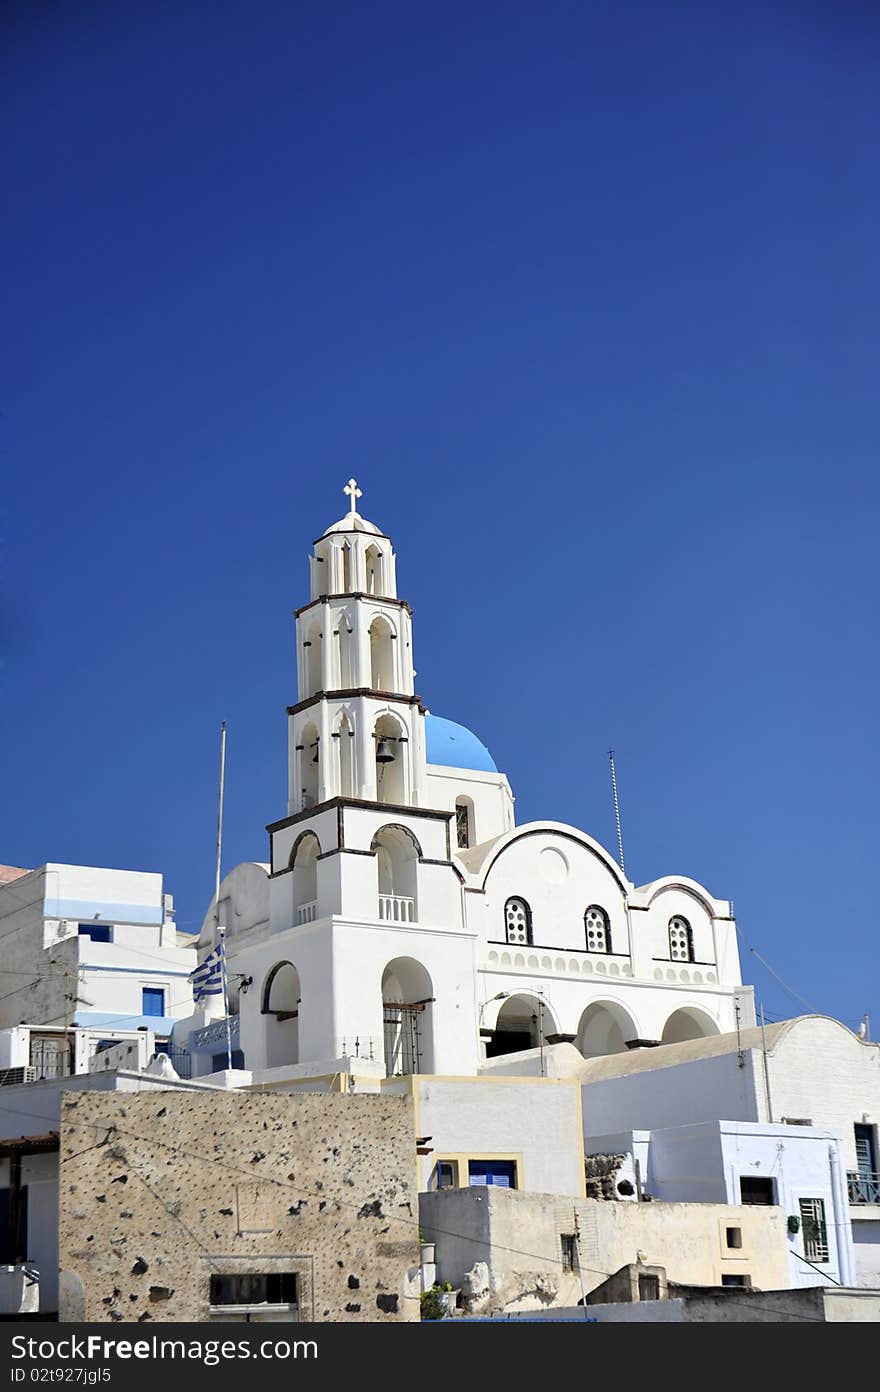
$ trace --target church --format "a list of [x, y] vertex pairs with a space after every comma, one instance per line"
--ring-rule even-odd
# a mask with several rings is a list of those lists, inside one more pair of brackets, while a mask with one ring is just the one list
[[[224, 939], [237, 1057], [261, 1081], [315, 1083], [345, 1074], [365, 1081], [417, 1074], [475, 1077], [494, 1059], [566, 1041], [587, 1058], [695, 1039], [754, 1025], [753, 992], [742, 986], [732, 905], [689, 878], [674, 873], [642, 886], [631, 884], [615, 857], [585, 831], [552, 820], [516, 825], [512, 787], [481, 739], [462, 724], [430, 713], [415, 689], [413, 613], [399, 589], [393, 540], [356, 510], [362, 491], [348, 481], [349, 511], [320, 535], [309, 558], [310, 596], [295, 612], [298, 700], [288, 708], [288, 798], [286, 814], [269, 823], [269, 862], [240, 864], [226, 876], [206, 916], [199, 943], [200, 961]], [[219, 999], [211, 998], [191, 1047], [220, 1049]]]

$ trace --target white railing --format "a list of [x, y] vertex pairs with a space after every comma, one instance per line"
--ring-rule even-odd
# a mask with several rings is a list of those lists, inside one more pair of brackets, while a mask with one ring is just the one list
[[383, 921], [412, 923], [416, 921], [415, 908], [415, 898], [406, 896], [379, 894], [379, 918]]
[[311, 922], [315, 920], [317, 915], [318, 900], [312, 900], [300, 906], [297, 911], [297, 920], [298, 924], [303, 924]]

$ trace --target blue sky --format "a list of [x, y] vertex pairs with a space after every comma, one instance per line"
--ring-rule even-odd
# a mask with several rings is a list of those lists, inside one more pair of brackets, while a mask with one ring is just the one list
[[[365, 491], [361, 509], [395, 538], [401, 593], [414, 604], [418, 688], [430, 710], [473, 726], [512, 780], [519, 819], [569, 820], [614, 846], [606, 751], [616, 747], [628, 871], [640, 884], [668, 871], [689, 874], [735, 900], [742, 934], [804, 1000], [853, 1024], [868, 1010], [880, 1032], [876, 917], [877, 615], [878, 14], [867, 6], [516, 4], [49, 4], [6, 6], [0, 67], [5, 153], [7, 307], [0, 433], [3, 443], [3, 784], [0, 861], [31, 866], [50, 860], [164, 871], [184, 927], [197, 929], [212, 893], [218, 723], [230, 724], [225, 865], [266, 856], [265, 823], [285, 813], [285, 706], [296, 697], [291, 610], [306, 599], [311, 541], [346, 508], [341, 485], [354, 472]], [[797, 1004], [746, 950], [743, 965], [773, 1019], [799, 1011]]]

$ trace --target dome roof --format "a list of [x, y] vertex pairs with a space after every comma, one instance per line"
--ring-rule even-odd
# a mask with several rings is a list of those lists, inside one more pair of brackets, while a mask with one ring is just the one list
[[357, 513], [349, 513], [326, 529], [323, 535], [340, 532], [350, 532], [354, 531], [368, 533], [380, 536], [384, 535], [376, 525], [363, 518]]
[[441, 717], [427, 714], [425, 718], [427, 762], [448, 767], [497, 773], [498, 769], [488, 750], [472, 731], [461, 725]]

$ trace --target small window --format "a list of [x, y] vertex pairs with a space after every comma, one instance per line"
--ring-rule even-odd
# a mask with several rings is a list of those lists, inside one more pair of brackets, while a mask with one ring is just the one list
[[610, 953], [610, 926], [607, 913], [600, 906], [592, 905], [585, 912], [584, 919], [587, 951], [593, 953]]
[[481, 1160], [469, 1162], [469, 1186], [496, 1186], [514, 1189], [517, 1187], [516, 1180], [516, 1163], [511, 1161], [492, 1161]]
[[743, 1244], [742, 1241], [742, 1229], [738, 1227], [726, 1227], [726, 1244], [728, 1249], [741, 1249]]
[[161, 988], [142, 988], [142, 1015], [152, 1017], [163, 1017], [165, 1013], [165, 990]]
[[468, 848], [472, 843], [471, 810], [468, 800], [464, 798], [458, 798], [455, 805], [456, 839], [458, 848]]
[[752, 1284], [751, 1277], [746, 1274], [730, 1274], [726, 1273], [721, 1275], [721, 1282], [722, 1286], [727, 1287], [750, 1288]]
[[660, 1299], [660, 1291], [659, 1276], [650, 1274], [639, 1274], [638, 1279], [638, 1293], [640, 1301], [655, 1301]]
[[210, 1304], [212, 1308], [268, 1306], [297, 1307], [297, 1277], [293, 1272], [271, 1273], [212, 1274], [210, 1278]]
[[694, 961], [693, 940], [691, 927], [687, 920], [680, 916], [675, 916], [669, 920], [669, 938], [670, 960], [675, 961], [682, 961], [689, 962]]
[[578, 1243], [577, 1236], [573, 1234], [560, 1234], [562, 1273], [574, 1273], [579, 1270], [578, 1255]]
[[506, 941], [513, 944], [532, 945], [532, 924], [530, 907], [524, 899], [518, 898], [510, 898], [505, 905], [505, 919]]
[[438, 1161], [435, 1166], [434, 1179], [436, 1189], [442, 1189], [458, 1187], [458, 1167], [455, 1161]]
[[745, 1176], [741, 1176], [740, 1183], [741, 1203], [745, 1205], [776, 1205], [774, 1182], [772, 1178]]
[[87, 936], [94, 942], [108, 943], [112, 941], [112, 930], [110, 926], [93, 923], [85, 924], [78, 924], [78, 934], [81, 936]]
[[824, 1201], [820, 1198], [808, 1198], [799, 1200], [804, 1242], [804, 1255], [808, 1261], [825, 1264], [829, 1261], [829, 1251], [825, 1218]]

